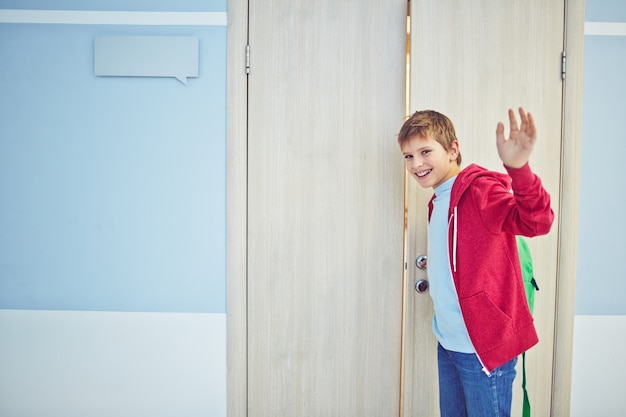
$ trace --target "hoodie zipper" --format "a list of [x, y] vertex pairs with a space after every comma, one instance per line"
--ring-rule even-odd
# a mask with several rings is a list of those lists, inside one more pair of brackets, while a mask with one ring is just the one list
[[[457, 220], [458, 214], [457, 206], [455, 204], [453, 211], [452, 217], [451, 219], [453, 227], [453, 249], [452, 247], [453, 257], [452, 261], [453, 269], [453, 273], [450, 275], [453, 281], [453, 286], [459, 307], [460, 309], [460, 301], [457, 290], [456, 285], [454, 281], [454, 275], [457, 271], [457, 233], [458, 229], [457, 228], [458, 224]], [[491, 372], [488, 370], [477, 351], [472, 341], [467, 328], [463, 314], [461, 309], [461, 315], [463, 319], [465, 330], [469, 341], [482, 367], [482, 371], [489, 377], [491, 377]], [[448, 226], [450, 228], [450, 220]]]
[[[454, 224], [453, 233], [453, 272], [456, 273], [457, 271], [457, 213], [458, 215], [457, 208], [459, 206], [455, 206], [453, 210], [453, 226]], [[457, 300], [458, 298], [458, 293], [457, 295]], [[456, 286], [455, 289], [456, 291]]]

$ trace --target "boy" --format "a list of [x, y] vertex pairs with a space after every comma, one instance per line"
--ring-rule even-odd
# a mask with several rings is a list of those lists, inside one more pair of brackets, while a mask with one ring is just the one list
[[503, 123], [498, 123], [496, 131], [496, 147], [508, 175], [490, 171], [473, 164], [460, 170], [461, 154], [453, 125], [447, 117], [435, 111], [417, 111], [402, 125], [398, 138], [408, 172], [423, 187], [432, 187], [435, 193], [429, 204], [428, 273], [434, 309], [433, 330], [438, 340], [438, 359], [441, 417], [467, 417], [509, 416], [517, 356], [538, 342], [523, 286], [515, 236], [520, 235], [531, 237], [548, 233], [554, 218], [550, 205], [550, 197], [528, 165], [528, 160], [536, 140], [536, 127], [532, 116], [519, 108], [521, 123], [519, 127], [514, 111], [509, 110], [510, 136], [505, 140]]

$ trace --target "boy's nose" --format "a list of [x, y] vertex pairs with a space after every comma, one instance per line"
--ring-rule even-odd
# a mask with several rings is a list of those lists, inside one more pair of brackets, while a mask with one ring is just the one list
[[419, 158], [413, 158], [411, 166], [413, 167], [411, 168], [416, 168], [420, 167], [423, 163], [423, 161]]

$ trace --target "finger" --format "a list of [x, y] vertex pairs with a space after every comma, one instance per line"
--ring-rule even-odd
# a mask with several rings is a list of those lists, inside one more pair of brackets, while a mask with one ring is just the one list
[[536, 127], [534, 119], [531, 113], [527, 113], [528, 119], [528, 133], [530, 137], [532, 142], [534, 142], [536, 138]]
[[508, 112], [510, 124], [510, 131], [514, 131], [519, 130], [518, 127], [518, 125], [515, 114], [512, 109], [509, 109]]
[[496, 130], [496, 143], [502, 143], [505, 141], [504, 132], [504, 125], [502, 122], [498, 122]]
[[528, 127], [528, 121], [527, 116], [523, 108], [521, 107], [519, 107], [519, 111], [521, 123], [520, 130], [525, 132]]

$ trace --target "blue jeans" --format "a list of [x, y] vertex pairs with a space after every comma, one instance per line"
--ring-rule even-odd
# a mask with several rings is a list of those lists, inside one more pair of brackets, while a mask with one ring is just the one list
[[489, 377], [482, 370], [482, 366], [476, 355], [449, 351], [439, 345], [438, 350], [439, 388], [441, 417], [509, 417], [511, 412], [512, 387], [516, 374], [515, 366], [517, 357], [492, 371]]

